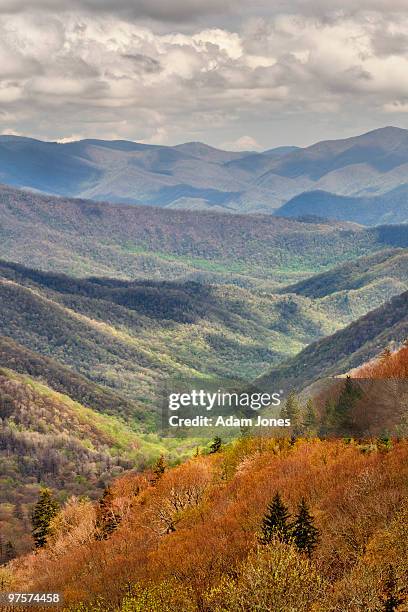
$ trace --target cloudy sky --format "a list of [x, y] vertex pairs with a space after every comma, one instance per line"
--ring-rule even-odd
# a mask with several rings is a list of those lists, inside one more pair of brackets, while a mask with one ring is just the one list
[[13, 133], [51, 140], [86, 138], [128, 139], [157, 144], [172, 144], [195, 140], [231, 149], [264, 149], [284, 144], [306, 145], [321, 139], [344, 137], [386, 125], [408, 126], [408, 0], [210, 0], [30, 0], [0, 0], [0, 133]]

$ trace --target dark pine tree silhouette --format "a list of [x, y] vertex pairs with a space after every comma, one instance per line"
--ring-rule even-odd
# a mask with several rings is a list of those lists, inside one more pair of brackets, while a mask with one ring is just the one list
[[338, 432], [342, 435], [353, 433], [352, 420], [352, 415], [355, 404], [362, 396], [362, 391], [358, 384], [353, 381], [350, 376], [347, 376], [344, 387], [340, 394], [335, 407], [334, 421], [334, 425]]
[[52, 490], [45, 488], [40, 491], [38, 500], [34, 507], [32, 514], [32, 534], [36, 548], [41, 548], [46, 545], [51, 521], [58, 512], [59, 510], [59, 503], [53, 497]]
[[310, 435], [314, 435], [317, 433], [318, 419], [312, 398], [307, 401], [304, 418], [304, 427], [306, 434]]
[[317, 545], [319, 540], [319, 530], [314, 526], [314, 517], [310, 514], [308, 506], [304, 498], [302, 498], [298, 507], [298, 512], [291, 527], [291, 534], [294, 542], [299, 551], [304, 552], [308, 555], [309, 559], [312, 555], [313, 551]]
[[263, 544], [267, 544], [271, 542], [274, 537], [286, 542], [289, 540], [290, 532], [288, 521], [290, 516], [288, 510], [281, 498], [278, 491], [270, 504], [268, 504], [266, 513], [262, 520], [261, 531], [259, 541]]
[[210, 454], [213, 454], [219, 452], [221, 448], [222, 444], [222, 440], [219, 436], [215, 436], [210, 446]]

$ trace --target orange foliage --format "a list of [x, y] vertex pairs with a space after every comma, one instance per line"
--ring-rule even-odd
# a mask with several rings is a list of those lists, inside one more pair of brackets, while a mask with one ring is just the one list
[[406, 342], [403, 347], [397, 351], [393, 352], [386, 352], [379, 358], [363, 366], [353, 373], [353, 378], [387, 379], [397, 378], [398, 379], [408, 379], [408, 345]]
[[215, 455], [195, 458], [180, 466], [166, 471], [155, 485], [142, 475], [128, 475], [115, 483], [112, 490], [123, 517], [119, 527], [107, 540], [79, 541], [74, 550], [69, 546], [61, 556], [61, 539], [58, 558], [46, 550], [16, 562], [13, 566], [15, 582], [35, 591], [61, 590], [67, 603], [91, 602], [101, 595], [107, 606], [118, 606], [129, 591], [129, 585], [154, 585], [161, 598], [164, 596], [158, 585], [172, 584], [171, 591], [186, 592], [192, 609], [205, 611], [210, 593], [225, 581], [247, 576], [246, 558], [256, 549], [259, 527], [267, 504], [278, 489], [293, 513], [301, 497], [306, 497], [322, 536], [313, 561], [313, 571], [331, 584], [342, 583], [362, 562], [369, 549], [382, 557], [386, 552], [381, 547], [378, 534], [399, 517], [408, 497], [408, 442], [398, 442], [387, 453], [368, 446], [339, 441], [299, 440], [293, 445], [286, 440], [244, 437]]

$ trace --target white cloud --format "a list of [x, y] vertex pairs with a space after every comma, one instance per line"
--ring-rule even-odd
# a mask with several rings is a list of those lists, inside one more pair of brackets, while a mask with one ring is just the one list
[[237, 151], [252, 151], [261, 150], [261, 145], [253, 137], [246, 135], [248, 136], [242, 136], [231, 142], [226, 142], [222, 143], [221, 147], [226, 150]]
[[[141, 15], [169, 21], [183, 12], [183, 3], [113, 1], [35, 2], [36, 7], [48, 6], [47, 16], [27, 8], [27, 3], [0, 0], [0, 10], [12, 11], [0, 23], [0, 113], [15, 130], [41, 137], [64, 138], [68, 134], [80, 134], [88, 137], [125, 138], [160, 143], [202, 139], [217, 144], [230, 143], [232, 148], [258, 148], [277, 144], [264, 127], [273, 124], [283, 139], [285, 129], [290, 130], [285, 142], [290, 142], [303, 125], [305, 133], [317, 121], [322, 129], [332, 123], [354, 125], [356, 133], [369, 116], [377, 121], [390, 112], [403, 116], [408, 100], [408, 13], [403, 10], [405, 2], [361, 1], [358, 7], [350, 1], [326, 3], [318, 0], [269, 3], [257, 2], [250, 4], [238, 1], [223, 3], [224, 12], [217, 28], [206, 24], [164, 28], [138, 21], [132, 8], [137, 5]], [[214, 13], [217, 2], [196, 1], [187, 3], [183, 17], [193, 19]], [[235, 17], [226, 9], [236, 7]]]

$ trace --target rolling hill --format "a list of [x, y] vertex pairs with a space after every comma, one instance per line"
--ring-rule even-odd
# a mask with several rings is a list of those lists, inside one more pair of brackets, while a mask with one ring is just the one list
[[317, 309], [309, 298], [261, 294], [232, 286], [144, 281], [129, 282], [99, 278], [79, 279], [25, 268], [16, 264], [1, 262], [0, 267], [0, 363], [40, 378], [56, 389], [68, 393], [79, 401], [105, 413], [119, 415], [137, 425], [152, 426], [155, 390], [159, 382], [175, 376], [196, 377], [236, 377], [249, 380], [268, 365], [296, 352], [313, 339], [333, 331], [333, 322]]
[[157, 384], [172, 377], [207, 378], [222, 377], [249, 380], [299, 352], [307, 345], [347, 325], [408, 287], [407, 249], [394, 249], [367, 257], [299, 284], [282, 289], [279, 293], [245, 289], [231, 285], [209, 285], [190, 282], [180, 283], [165, 281], [126, 281], [94, 277], [82, 279], [27, 268], [20, 265], [0, 261], [0, 365], [40, 379], [49, 386], [102, 413], [121, 417], [137, 429], [154, 430], [157, 416], [154, 411]]
[[17, 136], [0, 136], [0, 181], [13, 186], [65, 197], [76, 197], [120, 203], [141, 204], [175, 208], [224, 210], [230, 212], [272, 212], [303, 192], [321, 190], [336, 195], [364, 198], [385, 194], [389, 209], [385, 217], [382, 211], [367, 210], [364, 222], [377, 224], [392, 221], [393, 214], [398, 219], [398, 189], [405, 184], [408, 159], [408, 130], [387, 126], [352, 138], [320, 142], [305, 148], [281, 147], [260, 153], [222, 151], [200, 143], [187, 143], [176, 146], [158, 146], [125, 141], [85, 140], [67, 143], [45, 142]]
[[122, 205], [112, 205], [83, 200], [49, 197], [7, 187], [0, 187], [0, 257], [40, 269], [46, 269], [82, 277], [94, 275], [126, 279], [138, 278], [176, 280], [197, 280], [206, 282], [233, 283], [243, 286], [272, 288], [280, 284], [288, 284], [366, 254], [390, 247], [408, 247], [408, 226], [384, 226], [368, 229], [346, 223], [324, 222], [301, 222], [268, 215], [230, 215], [212, 212], [194, 212]]
[[350, 370], [363, 364], [378, 355], [390, 343], [402, 343], [408, 336], [408, 290], [402, 294], [393, 298], [382, 306], [370, 312], [345, 328], [328, 337], [310, 344], [298, 354], [257, 379], [257, 384], [263, 387], [301, 390], [315, 382], [321, 379], [346, 373]]
[[371, 255], [359, 258], [336, 267], [330, 270], [279, 290], [278, 293], [293, 293], [313, 298], [323, 298], [344, 292], [357, 291], [382, 281], [393, 284], [396, 292], [401, 293], [407, 288], [408, 274], [408, 251], [404, 249], [388, 249]]

